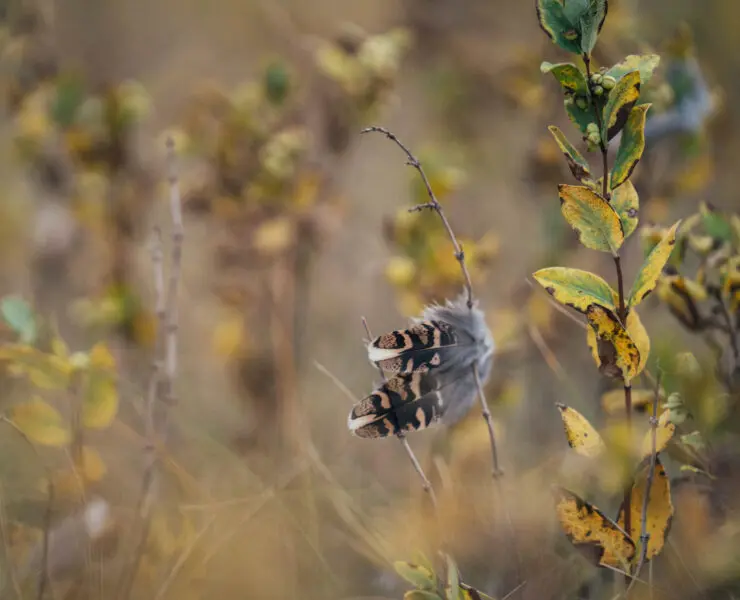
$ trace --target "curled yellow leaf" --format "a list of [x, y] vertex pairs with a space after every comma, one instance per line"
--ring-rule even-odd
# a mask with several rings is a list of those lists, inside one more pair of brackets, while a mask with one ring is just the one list
[[558, 403], [556, 405], [560, 412], [563, 422], [568, 443], [570, 447], [580, 454], [591, 458], [601, 455], [605, 449], [605, 445], [600, 435], [585, 417], [579, 412], [574, 409], [563, 404]]

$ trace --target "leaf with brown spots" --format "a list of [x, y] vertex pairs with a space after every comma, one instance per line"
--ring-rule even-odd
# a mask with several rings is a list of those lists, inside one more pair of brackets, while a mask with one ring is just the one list
[[602, 140], [609, 141], [615, 137], [622, 129], [625, 125], [632, 110], [640, 95], [640, 74], [638, 70], [627, 74], [619, 80], [616, 86], [610, 91], [607, 103], [603, 111], [602, 132]]
[[625, 238], [629, 237], [637, 227], [639, 219], [639, 198], [633, 183], [629, 180], [612, 192], [610, 203], [619, 216], [621, 222]]
[[638, 346], [613, 312], [598, 305], [592, 305], [587, 312], [587, 318], [591, 327], [587, 331], [587, 340], [600, 371], [603, 375], [613, 378], [620, 378], [627, 384], [638, 373], [641, 364], [640, 353]]
[[605, 515], [596, 507], [587, 502], [574, 493], [564, 488], [557, 487], [553, 490], [556, 500], [556, 512], [563, 531], [574, 546], [594, 551], [587, 553], [589, 559], [597, 566], [610, 566], [626, 569], [636, 552], [634, 541], [615, 523]]
[[[625, 411], [624, 389], [620, 388], [608, 391], [602, 395], [601, 400], [602, 409], [609, 415], [623, 415]], [[632, 389], [632, 400], [631, 407], [634, 412], [642, 414], [651, 413], [655, 394], [654, 390], [646, 389]]]
[[563, 422], [568, 443], [571, 448], [579, 454], [591, 458], [596, 457], [603, 453], [605, 449], [605, 445], [600, 435], [585, 417], [579, 412], [574, 409], [563, 404], [558, 403], [556, 405], [560, 412]]
[[650, 339], [644, 326], [636, 310], [633, 309], [629, 312], [626, 320], [627, 324], [627, 332], [635, 344], [640, 355], [640, 359], [636, 371], [635, 376], [639, 375], [644, 369], [650, 354], [651, 344]]
[[[657, 456], [649, 493], [646, 517], [646, 532], [649, 536], [647, 547], [646, 560], [650, 560], [662, 551], [669, 531], [674, 511], [671, 495], [670, 481], [660, 460]], [[630, 534], [633, 540], [640, 538], [642, 527], [642, 512], [650, 468], [650, 461], [648, 458], [638, 469], [632, 488], [630, 506]], [[624, 528], [624, 504], [620, 509], [617, 522], [620, 527]]]
[[566, 220], [578, 234], [580, 242], [587, 248], [616, 254], [624, 240], [624, 234], [619, 216], [611, 205], [593, 190], [587, 187], [559, 184], [559, 195], [561, 203], [561, 210]]
[[628, 306], [631, 308], [638, 305], [657, 285], [660, 276], [675, 246], [676, 235], [681, 222], [679, 219], [671, 228], [657, 245], [652, 250], [645, 260], [633, 284], [628, 301]]
[[543, 74], [552, 73], [555, 78], [563, 89], [576, 94], [580, 94], [584, 95], [588, 94], [588, 85], [584, 74], [577, 66], [571, 63], [562, 63], [554, 64], [546, 61], [541, 64], [540, 69]]
[[626, 121], [613, 167], [611, 173], [611, 189], [615, 190], [628, 180], [641, 157], [645, 146], [644, 132], [647, 112], [651, 105], [646, 103], [632, 108]]
[[548, 127], [565, 158], [569, 168], [574, 177], [579, 181], [586, 184], [592, 182], [589, 163], [573, 145], [568, 140], [561, 130], [556, 126], [552, 125]]
[[598, 304], [614, 310], [618, 299], [617, 294], [608, 283], [598, 276], [590, 272], [577, 269], [562, 267], [549, 267], [536, 272], [532, 275], [542, 287], [560, 303], [585, 314], [591, 304]]

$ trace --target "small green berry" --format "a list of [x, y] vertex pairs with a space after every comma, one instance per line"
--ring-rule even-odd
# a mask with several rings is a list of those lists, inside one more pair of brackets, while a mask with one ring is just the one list
[[603, 76], [599, 73], [595, 73], [591, 75], [591, 80], [592, 84], [597, 85], [602, 83]]
[[597, 123], [593, 122], [589, 122], [586, 127], [586, 131], [589, 133], [594, 132], [598, 132], [599, 129]]
[[601, 85], [596, 85], [592, 88], [592, 92], [597, 96], [601, 96], [603, 95], [605, 90], [604, 89]]
[[587, 139], [590, 143], [594, 145], [598, 145], [599, 144], [601, 140], [600, 136], [598, 132], [590, 132], [587, 137]]
[[601, 83], [602, 87], [606, 90], [610, 90], [614, 88], [617, 82], [615, 78], [611, 76], [604, 76]]
[[583, 110], [587, 109], [588, 105], [588, 99], [582, 96], [580, 96], [576, 98], [575, 102], [578, 107], [579, 108]]
[[566, 96], [564, 99], [564, 105], [567, 107], [571, 106], [574, 104], [575, 100], [573, 96]]

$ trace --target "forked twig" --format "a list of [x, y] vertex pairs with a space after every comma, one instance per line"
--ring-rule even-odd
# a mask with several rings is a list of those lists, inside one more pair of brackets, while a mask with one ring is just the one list
[[[424, 491], [429, 497], [434, 509], [436, 518], [439, 518], [438, 507], [436, 495], [432, 486], [415, 454], [409, 444], [404, 431], [398, 431], [396, 435], [400, 441], [421, 481]], [[373, 337], [366, 319], [362, 316], [362, 322], [369, 339], [373, 339]], [[384, 371], [378, 364], [377, 368], [383, 381], [387, 381]]]
[[[395, 134], [382, 127], [373, 126], [362, 130], [361, 133], [379, 132], [398, 145], [407, 156], [407, 164], [415, 169], [419, 174], [423, 182], [429, 197], [429, 202], [415, 206], [408, 210], [413, 212], [430, 209], [435, 211], [442, 222], [454, 249], [454, 254], [459, 264], [463, 277], [468, 309], [472, 310], [474, 306], [474, 298], [471, 278], [465, 260], [465, 256], [461, 246], [435, 194], [419, 160], [398, 138]], [[483, 416], [487, 424], [491, 446], [491, 450], [493, 465], [493, 475], [496, 479], [503, 473], [499, 465], [495, 434], [491, 414], [486, 401], [483, 389], [477, 370], [474, 366], [473, 372]]]
[[[172, 235], [168, 285], [165, 291], [164, 262], [161, 229], [155, 228], [152, 255], [156, 301], [157, 337], [152, 373], [148, 388], [145, 419], [146, 457], [142, 486], [132, 530], [138, 537], [130, 566], [122, 569], [118, 587], [119, 597], [125, 600], [130, 597], [136, 575], [144, 552], [149, 531], [151, 511], [157, 486], [158, 476], [158, 452], [161, 448], [167, 427], [168, 407], [174, 403], [174, 384], [177, 368], [177, 340], [178, 320], [177, 299], [181, 274], [182, 244], [184, 235], [181, 200], [175, 161], [174, 140], [167, 138], [167, 153], [169, 193], [169, 209], [172, 226]], [[161, 415], [159, 424], [157, 417], [158, 411]]]
[[638, 563], [631, 581], [625, 593], [625, 597], [628, 598], [631, 591], [637, 581], [646, 559], [649, 539], [650, 535], [647, 529], [647, 515], [651, 489], [653, 482], [655, 469], [657, 461], [657, 427], [658, 423], [657, 412], [657, 407], [659, 403], [662, 372], [658, 370], [655, 386], [655, 395], [652, 414], [650, 419], [651, 435], [651, 456], [650, 467], [648, 472], [645, 492], [643, 498], [641, 517], [641, 533], [640, 537], [641, 551]]

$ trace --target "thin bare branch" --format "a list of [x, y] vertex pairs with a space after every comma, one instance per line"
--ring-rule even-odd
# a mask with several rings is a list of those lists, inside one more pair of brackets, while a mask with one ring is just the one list
[[649, 539], [650, 535], [647, 529], [647, 516], [651, 489], [654, 478], [654, 473], [657, 462], [657, 428], [658, 424], [657, 409], [659, 403], [661, 386], [662, 372], [658, 370], [655, 386], [655, 396], [653, 404], [653, 411], [650, 419], [651, 435], [651, 457], [642, 507], [641, 518], [641, 529], [640, 542], [641, 553], [632, 579], [626, 591], [625, 595], [627, 598], [637, 581], [646, 559]]

